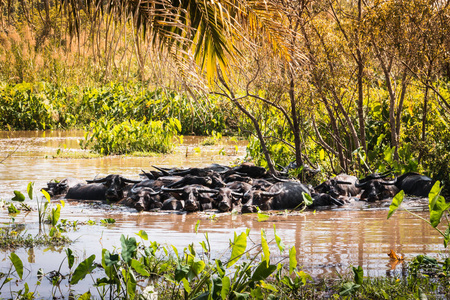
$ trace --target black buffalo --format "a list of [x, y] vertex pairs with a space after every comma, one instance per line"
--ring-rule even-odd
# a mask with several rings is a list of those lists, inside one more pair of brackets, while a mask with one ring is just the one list
[[424, 175], [417, 173], [413, 172], [409, 172], [395, 178], [393, 181], [387, 183], [392, 184], [399, 190], [404, 190], [405, 194], [422, 197], [427, 197], [431, 189], [436, 181]]
[[47, 187], [42, 190], [46, 190], [51, 197], [63, 196], [67, 194], [67, 193], [70, 188], [79, 184], [86, 184], [86, 180], [82, 180], [75, 178], [69, 177], [59, 181], [51, 181], [47, 183]]
[[139, 180], [131, 180], [126, 178], [119, 175], [109, 175], [103, 178], [92, 180], [87, 180], [87, 184], [79, 184], [69, 189], [66, 195], [66, 199], [93, 200], [99, 200], [118, 201], [122, 200], [127, 197], [127, 192], [131, 189], [132, 185], [141, 181]]
[[[291, 181], [289, 182], [280, 182], [275, 184], [267, 191], [255, 190], [251, 190], [244, 195], [244, 203], [242, 207], [242, 213], [255, 212], [257, 207], [262, 210], [296, 209], [304, 204], [303, 194], [311, 193], [307, 186], [299, 182]], [[312, 195], [313, 201], [312, 206], [330, 205], [334, 204], [343, 205], [342, 202], [326, 194], [319, 194], [313, 193]]]
[[327, 180], [314, 188], [315, 191], [321, 193], [326, 193], [333, 197], [346, 196], [346, 197], [358, 195], [361, 191], [360, 188], [356, 187], [357, 179], [355, 176], [344, 174], [340, 174]]

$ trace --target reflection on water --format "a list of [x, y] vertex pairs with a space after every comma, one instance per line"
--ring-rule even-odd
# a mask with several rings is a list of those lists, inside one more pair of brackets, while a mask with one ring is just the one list
[[[100, 260], [102, 247], [110, 250], [120, 248], [120, 235], [133, 236], [140, 230], [146, 230], [150, 240], [166, 245], [173, 245], [181, 249], [192, 243], [201, 252], [200, 242], [204, 240], [204, 233], [208, 232], [213, 256], [229, 255], [227, 248], [235, 232], [251, 229], [250, 239], [257, 244], [260, 240], [261, 229], [265, 229], [269, 241], [274, 238], [274, 226], [286, 246], [286, 251], [281, 254], [275, 244], [271, 245], [272, 258], [275, 262], [286, 258], [290, 247], [295, 247], [298, 261], [304, 271], [314, 276], [336, 276], [336, 272], [343, 273], [351, 266], [362, 266], [367, 276], [391, 275], [401, 272], [402, 265], [391, 271], [388, 253], [390, 249], [405, 255], [407, 260], [419, 254], [427, 254], [436, 257], [444, 250], [442, 238], [426, 223], [400, 211], [388, 220], [386, 219], [388, 202], [369, 208], [358, 203], [349, 208], [330, 210], [310, 211], [300, 214], [274, 214], [265, 222], [257, 222], [255, 215], [214, 214], [213, 212], [189, 214], [138, 212], [132, 209], [103, 205], [97, 206], [85, 203], [70, 202], [62, 209], [61, 218], [79, 222], [96, 221], [95, 225], [78, 226], [78, 230], [66, 234], [76, 242], [69, 247], [78, 255], [78, 263], [92, 254], [96, 254], [96, 261]], [[76, 147], [81, 132], [63, 133], [59, 132], [47, 133], [44, 138], [41, 133], [33, 132], [23, 138], [24, 134], [14, 133], [9, 140], [6, 133], [0, 133], [0, 155], [4, 156], [17, 145], [21, 145], [17, 152], [0, 166], [0, 198], [11, 199], [14, 188], [25, 192], [28, 181], [35, 181], [38, 188], [51, 179], [71, 176], [87, 179], [99, 174], [121, 173], [131, 178], [139, 173], [141, 169], [148, 169], [151, 165], [187, 167], [192, 166], [203, 166], [213, 163], [226, 164], [245, 154], [245, 143], [238, 143], [238, 153], [233, 142], [213, 147], [202, 147], [199, 153], [194, 149], [200, 145], [197, 138], [185, 138], [185, 143], [174, 154], [153, 158], [113, 157], [94, 159], [48, 159], [44, 155], [51, 155], [64, 144]], [[25, 264], [24, 281], [31, 283], [37, 282], [37, 270], [42, 267], [46, 273], [58, 269], [65, 256], [64, 249], [20, 249], [15, 252]], [[26, 231], [34, 235], [38, 232], [37, 211], [15, 215], [15, 223], [27, 223]], [[42, 297], [50, 297], [52, 288], [49, 280], [43, 280], [41, 285], [37, 288]], [[6, 272], [10, 265], [7, 251], [0, 255], [0, 272]], [[0, 222], [8, 224], [12, 219], [3, 209], [0, 213]], [[100, 219], [113, 218], [118, 222], [109, 226], [100, 225]], [[77, 293], [84, 293], [88, 288], [79, 282]], [[419, 207], [417, 213], [426, 218], [428, 214]], [[62, 268], [62, 274], [69, 273], [65, 262]], [[199, 231], [195, 234], [195, 225], [200, 220]], [[84, 284], [92, 284], [92, 278], [86, 278]], [[228, 155], [218, 155], [222, 147]], [[67, 291], [67, 286], [62, 289]]]

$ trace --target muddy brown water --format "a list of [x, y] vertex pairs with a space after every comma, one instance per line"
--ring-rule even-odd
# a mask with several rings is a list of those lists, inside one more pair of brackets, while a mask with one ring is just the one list
[[[96, 254], [96, 262], [100, 261], [102, 247], [111, 250], [120, 248], [120, 235], [133, 236], [140, 230], [146, 230], [150, 241], [156, 241], [163, 245], [173, 245], [181, 250], [193, 242], [197, 251], [201, 251], [200, 242], [205, 240], [204, 233], [208, 233], [213, 257], [227, 257], [229, 242], [233, 235], [251, 228], [249, 246], [260, 241], [261, 229], [265, 231], [269, 240], [273, 239], [275, 226], [287, 249], [281, 255], [275, 243], [271, 243], [271, 254], [274, 262], [288, 259], [288, 248], [295, 247], [299, 266], [314, 277], [333, 276], [348, 271], [351, 266], [362, 266], [366, 276], [394, 276], [402, 273], [402, 264], [393, 268], [387, 254], [390, 249], [403, 254], [407, 261], [420, 253], [439, 258], [445, 251], [442, 238], [426, 223], [402, 211], [397, 212], [390, 220], [386, 219], [389, 201], [373, 205], [357, 202], [344, 207], [298, 213], [272, 212], [268, 221], [258, 223], [256, 215], [222, 214], [213, 212], [191, 213], [160, 213], [146, 212], [140, 213], [128, 208], [67, 201], [61, 212], [61, 219], [80, 222], [95, 221], [96, 225], [81, 225], [65, 234], [75, 242], [69, 246], [75, 253], [79, 262], [92, 254]], [[227, 165], [245, 156], [246, 141], [226, 141], [214, 146], [201, 146], [199, 137], [185, 137], [183, 142], [173, 154], [156, 157], [111, 157], [88, 159], [74, 159], [52, 158], [58, 151], [78, 151], [78, 140], [82, 138], [83, 133], [79, 131], [53, 132], [0, 132], [0, 160], [12, 153], [0, 166], [0, 199], [8, 201], [13, 197], [13, 189], [25, 193], [28, 182], [35, 182], [36, 188], [44, 187], [49, 180], [70, 177], [86, 179], [116, 173], [137, 179], [141, 169], [148, 170], [153, 165], [165, 167], [200, 167], [215, 163]], [[34, 288], [37, 271], [41, 267], [46, 273], [59, 269], [65, 255], [64, 248], [52, 249], [37, 248], [33, 249], [19, 249], [14, 252], [24, 261], [24, 280], [13, 283], [2, 290], [2, 297], [19, 288], [26, 282]], [[16, 224], [25, 224], [24, 231], [35, 235], [38, 231], [37, 212], [21, 213], [15, 216], [10, 216], [5, 208], [0, 213], [1, 226], [11, 226], [13, 217]], [[60, 288], [52, 288], [50, 281], [45, 278], [36, 289], [42, 298], [47, 298], [53, 295], [67, 297], [69, 288], [66, 280], [62, 282]], [[406, 199], [405, 204], [427, 219], [426, 199]], [[0, 255], [0, 272], [6, 273], [10, 267], [9, 251], [3, 251]], [[77, 293], [85, 293], [93, 281], [89, 277], [72, 288]], [[108, 226], [102, 225], [100, 220], [113, 217], [117, 223]], [[68, 274], [65, 261], [61, 269], [63, 274]], [[195, 230], [198, 219], [200, 223], [197, 234]]]

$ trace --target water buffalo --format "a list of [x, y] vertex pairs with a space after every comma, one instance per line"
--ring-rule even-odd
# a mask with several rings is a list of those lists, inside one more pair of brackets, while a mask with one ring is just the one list
[[381, 200], [393, 197], [399, 192], [399, 189], [392, 183], [381, 178], [376, 179], [368, 179], [361, 183], [357, 183], [354, 185], [364, 191], [363, 192], [360, 197], [360, 200], [364, 200], [369, 202], [373, 202], [379, 200]]
[[326, 193], [336, 198], [340, 196], [345, 196], [347, 197], [351, 196], [355, 196], [359, 194], [361, 190], [357, 187], [355, 185], [357, 181], [357, 177], [345, 174], [340, 174], [327, 180], [314, 188], [315, 191], [321, 193]]
[[127, 206], [136, 208], [139, 211], [147, 211], [158, 208], [161, 208], [163, 202], [161, 198], [161, 191], [155, 192], [152, 188], [146, 187], [137, 187], [133, 186], [130, 191], [126, 200], [118, 202]]
[[214, 198], [215, 205], [214, 206], [218, 208], [221, 212], [227, 212], [232, 210], [241, 206], [241, 201], [239, 200], [243, 197], [243, 193], [234, 192], [232, 189], [226, 187], [222, 187], [217, 190], [211, 190], [207, 192], [212, 193], [216, 193], [216, 196]]
[[422, 197], [427, 197], [429, 193], [435, 182], [435, 181], [428, 177], [424, 175], [417, 173], [413, 172], [409, 172], [395, 178], [393, 181], [388, 182], [384, 184], [393, 184], [399, 190], [404, 190], [405, 194]]
[[[309, 194], [310, 192], [307, 186], [299, 182], [292, 181], [290, 182], [282, 182], [274, 184], [268, 191], [255, 190], [251, 190], [244, 195], [244, 203], [242, 209], [243, 213], [256, 211], [256, 207], [258, 207], [262, 210], [266, 210], [293, 209], [297, 208], [304, 203], [303, 197], [303, 193]], [[329, 195], [323, 194], [312, 194], [313, 202], [312, 206], [329, 205], [335, 204], [340, 205], [344, 205], [340, 200], [335, 199]]]
[[207, 187], [200, 185], [190, 185], [180, 188], [170, 188], [162, 187], [161, 191], [165, 193], [169, 193], [177, 199], [184, 201], [184, 209], [189, 212], [203, 210], [210, 207], [211, 202], [213, 201], [213, 195], [216, 193], [212, 191]]
[[99, 179], [91, 180], [87, 180], [87, 184], [79, 184], [69, 189], [66, 195], [66, 199], [94, 200], [98, 200], [119, 201], [127, 197], [127, 193], [132, 186], [131, 183], [137, 183], [141, 181], [137, 180], [131, 180], [123, 177], [119, 175], [107, 175], [109, 176]]
[[75, 178], [69, 177], [59, 181], [51, 181], [47, 183], [47, 188], [42, 188], [47, 191], [51, 197], [62, 196], [66, 194], [67, 194], [68, 190], [72, 187], [79, 184], [86, 184], [86, 180], [82, 180]]

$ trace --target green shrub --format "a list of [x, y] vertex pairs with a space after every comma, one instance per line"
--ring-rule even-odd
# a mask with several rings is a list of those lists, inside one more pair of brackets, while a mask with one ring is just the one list
[[91, 123], [90, 129], [85, 132], [85, 138], [80, 142], [80, 146], [84, 149], [88, 148], [98, 153], [105, 155], [115, 155], [126, 154], [134, 152], [147, 152], [166, 153], [171, 152], [181, 127], [180, 122], [176, 119], [170, 118], [167, 122], [159, 121], [137, 121], [133, 119], [117, 124], [114, 119], [106, 119], [102, 118], [96, 123]]

